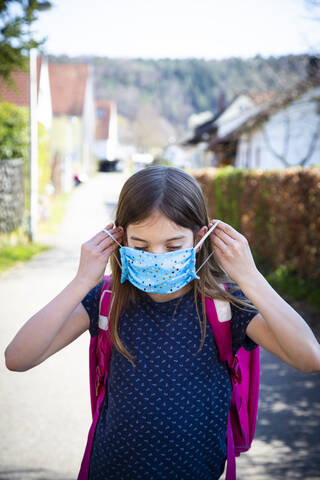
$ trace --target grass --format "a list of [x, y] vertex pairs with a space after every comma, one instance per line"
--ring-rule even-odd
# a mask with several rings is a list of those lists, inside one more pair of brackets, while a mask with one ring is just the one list
[[281, 294], [286, 294], [295, 300], [301, 300], [305, 303], [316, 309], [320, 312], [320, 281], [318, 280], [305, 279], [298, 277], [293, 267], [287, 266], [282, 266], [274, 271], [265, 275], [265, 277], [270, 284]]
[[[18, 264], [28, 261], [36, 255], [52, 248], [51, 246], [42, 244], [37, 242], [29, 242], [25, 231], [20, 226], [19, 228], [7, 235], [4, 234], [0, 236], [0, 271], [1, 273], [9, 269]], [[38, 226], [38, 234], [43, 234], [54, 235], [58, 233], [65, 213], [68, 201], [73, 192], [72, 190], [70, 193], [63, 193], [56, 197], [51, 198], [48, 208], [48, 220], [40, 220]]]
[[13, 246], [8, 245], [4, 246], [0, 249], [0, 273], [18, 264], [29, 260], [37, 254], [47, 250], [51, 247], [37, 243], [32, 243], [28, 242], [30, 243]]

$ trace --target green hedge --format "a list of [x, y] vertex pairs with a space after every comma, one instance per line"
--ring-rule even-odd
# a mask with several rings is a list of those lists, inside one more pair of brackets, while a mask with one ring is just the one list
[[0, 103], [0, 160], [18, 158], [27, 158], [29, 141], [28, 138], [28, 109], [23, 107], [18, 107], [12, 104], [5, 102]]
[[273, 170], [261, 170], [239, 169], [232, 166], [189, 171], [200, 183], [206, 199], [210, 218], [219, 218], [232, 226], [247, 238], [255, 261], [258, 268], [273, 286], [297, 299], [303, 299], [308, 303], [320, 307], [320, 167], [295, 167]]

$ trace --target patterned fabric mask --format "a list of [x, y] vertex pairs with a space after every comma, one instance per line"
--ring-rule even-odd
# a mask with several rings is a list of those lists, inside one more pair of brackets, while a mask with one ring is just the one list
[[121, 284], [128, 280], [135, 286], [143, 291], [153, 293], [161, 293], [165, 294], [172, 293], [182, 288], [194, 279], [200, 279], [197, 273], [209, 259], [213, 253], [209, 255], [197, 271], [195, 270], [196, 260], [196, 251], [210, 234], [221, 220], [218, 220], [208, 231], [202, 238], [195, 247], [169, 252], [159, 254], [155, 254], [129, 247], [123, 246], [117, 241], [109, 231], [103, 229], [120, 247], [121, 265], [115, 255], [115, 257], [122, 271]]

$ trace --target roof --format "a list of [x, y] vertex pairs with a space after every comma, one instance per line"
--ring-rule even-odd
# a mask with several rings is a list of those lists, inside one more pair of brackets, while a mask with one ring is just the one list
[[256, 105], [259, 105], [271, 101], [269, 100], [273, 100], [277, 95], [277, 92], [275, 91], [268, 91], [264, 92], [248, 92], [247, 95], [253, 100]]
[[98, 100], [95, 102], [96, 106], [96, 125], [95, 140], [104, 140], [109, 138], [109, 130], [110, 122], [112, 111], [115, 107], [116, 103], [112, 100]]
[[289, 90], [281, 93], [272, 100], [255, 108], [247, 113], [247, 115], [239, 116], [233, 126], [230, 125], [223, 129], [223, 134], [213, 139], [208, 145], [208, 149], [211, 149], [220, 143], [234, 139], [242, 133], [256, 128], [268, 119], [272, 115], [284, 108], [310, 90], [320, 85], [320, 79], [316, 78], [313, 80], [305, 79], [297, 84]]
[[85, 64], [64, 64], [50, 63], [48, 64], [53, 115], [68, 115], [81, 116], [83, 111], [86, 87], [89, 70], [89, 65]]
[[208, 136], [213, 133], [214, 133], [217, 128], [216, 122], [223, 113], [230, 108], [233, 103], [242, 95], [248, 95], [256, 105], [260, 105], [265, 103], [269, 101], [275, 97], [277, 93], [273, 91], [265, 92], [251, 92], [251, 93], [246, 90], [242, 90], [234, 96], [225, 106], [224, 110], [219, 111], [209, 120], [197, 126], [192, 134], [186, 138], [182, 140], [181, 144], [184, 145], [196, 144], [206, 139], [202, 137], [206, 135]]
[[[25, 72], [21, 70], [12, 73], [11, 77], [18, 89], [17, 91], [11, 87], [0, 75], [0, 101], [4, 102], [8, 102], [13, 104], [17, 106], [29, 106], [29, 72]], [[37, 94], [39, 91], [39, 85], [40, 73], [42, 61], [42, 57], [37, 57]]]

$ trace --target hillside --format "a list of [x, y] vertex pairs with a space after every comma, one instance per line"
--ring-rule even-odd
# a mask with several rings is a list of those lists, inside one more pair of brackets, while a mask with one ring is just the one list
[[233, 57], [220, 60], [207, 60], [194, 58], [186, 59], [131, 59], [85, 56], [78, 57], [56, 56], [49, 56], [49, 61], [55, 62], [88, 63], [94, 65], [95, 79], [95, 94], [97, 99], [111, 98], [117, 101], [119, 115], [125, 117], [129, 126], [139, 118], [153, 119], [157, 117], [167, 133], [171, 129], [179, 136], [186, 130], [188, 117], [192, 114], [207, 110], [216, 111], [220, 102], [229, 102], [236, 94], [245, 89], [253, 93], [268, 91], [280, 91], [293, 85], [304, 77], [308, 59], [308, 55], [290, 55], [279, 57], [272, 56], [265, 58], [258, 55], [252, 58], [244, 59]]

